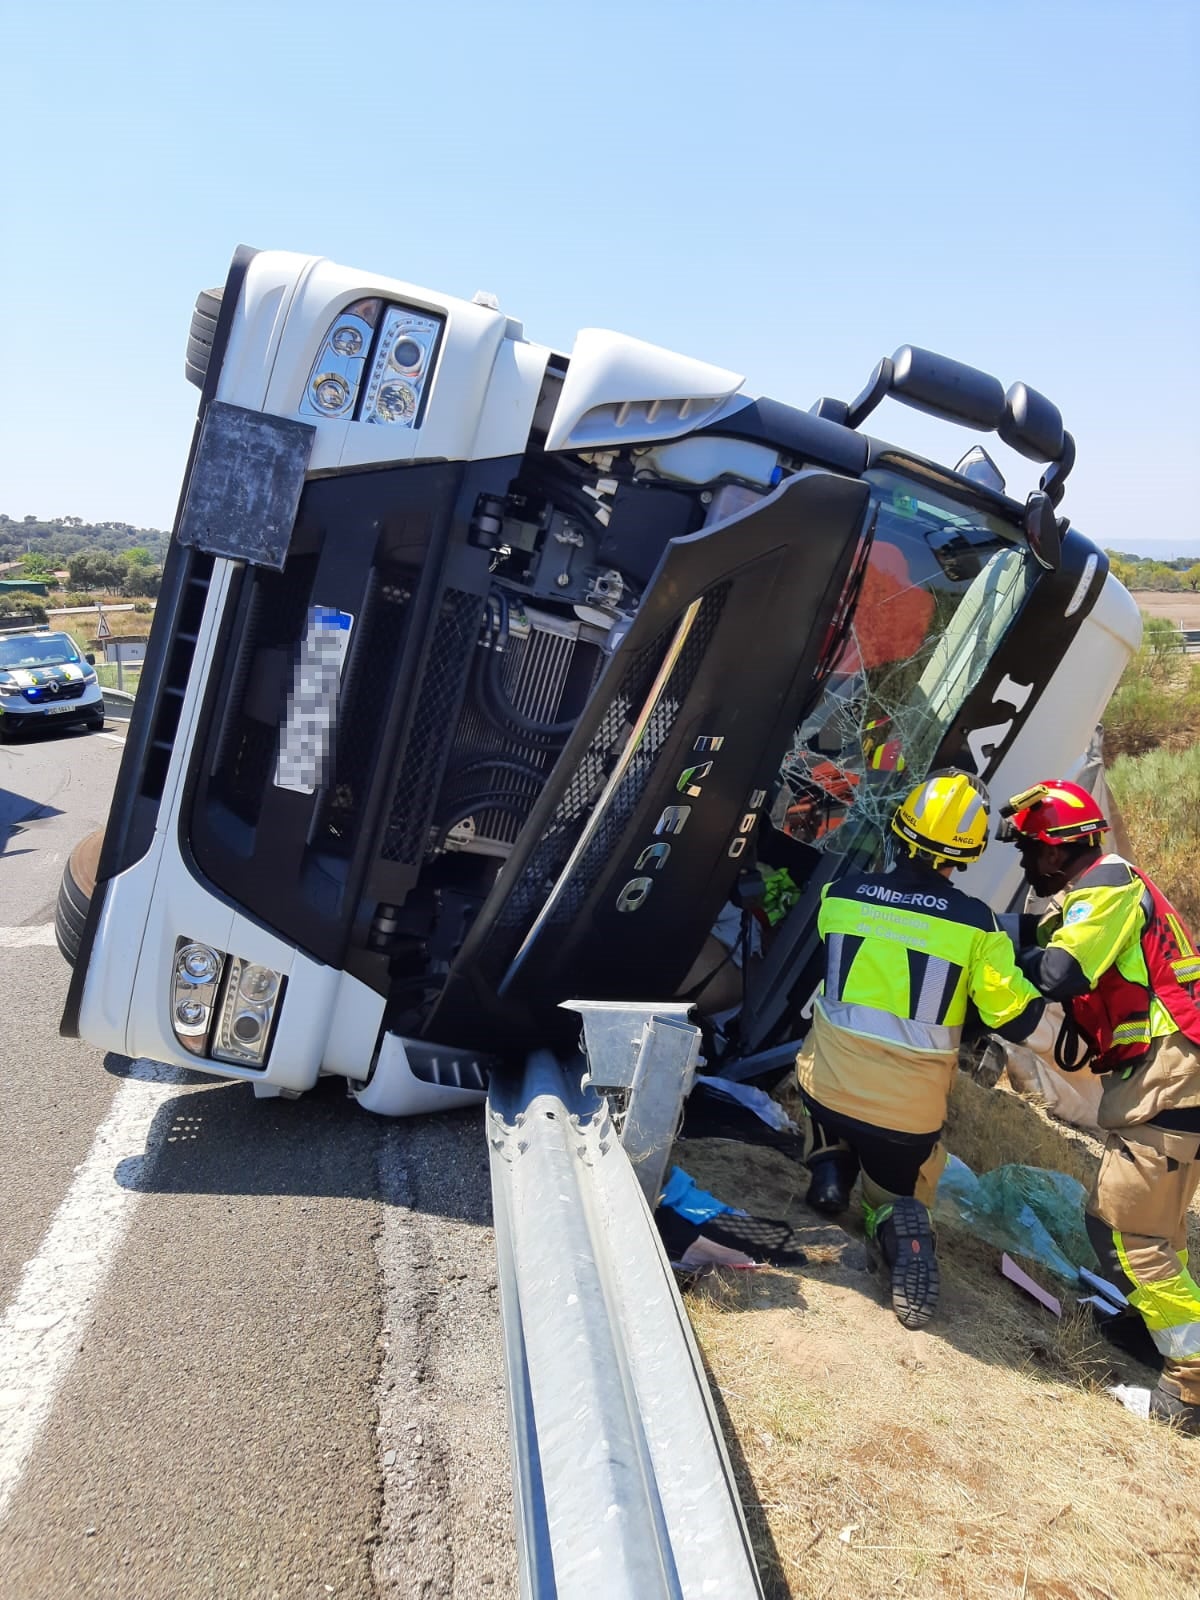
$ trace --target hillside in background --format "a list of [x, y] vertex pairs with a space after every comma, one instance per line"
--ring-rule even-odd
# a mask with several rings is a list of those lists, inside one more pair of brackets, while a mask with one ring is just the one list
[[1131, 541], [1132, 551], [1128, 552], [1109, 550], [1110, 555], [1116, 553], [1128, 560], [1183, 561], [1188, 564], [1200, 562], [1200, 535], [1173, 538], [1150, 538]]
[[162, 565], [170, 536], [168, 531], [150, 528], [137, 528], [130, 524], [113, 521], [92, 523], [71, 515], [44, 519], [31, 515], [19, 517], [0, 512], [0, 564], [8, 564], [28, 553], [49, 558], [62, 557], [54, 565], [66, 566], [70, 558], [81, 553], [102, 551], [115, 555], [133, 548], [148, 549], [155, 564]]

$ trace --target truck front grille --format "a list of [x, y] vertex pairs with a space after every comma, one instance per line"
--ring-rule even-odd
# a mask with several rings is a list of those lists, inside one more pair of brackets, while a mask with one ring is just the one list
[[416, 708], [392, 799], [381, 855], [385, 862], [408, 865], [419, 862], [433, 815], [437, 788], [453, 734], [455, 715], [466, 685], [470, 659], [477, 646], [485, 601], [482, 596], [448, 588], [443, 594], [441, 608], [417, 694]]

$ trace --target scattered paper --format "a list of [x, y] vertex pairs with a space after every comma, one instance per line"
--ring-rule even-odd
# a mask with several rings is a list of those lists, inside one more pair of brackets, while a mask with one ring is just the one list
[[680, 1258], [678, 1264], [682, 1268], [693, 1271], [706, 1266], [745, 1268], [755, 1268], [759, 1264], [748, 1254], [708, 1239], [702, 1233], [692, 1243]]
[[1009, 1254], [1003, 1253], [1001, 1260], [1001, 1273], [1031, 1296], [1058, 1318], [1062, 1317], [1062, 1306], [1060, 1301], [1039, 1285], [1013, 1261]]
[[1107, 1387], [1107, 1392], [1114, 1396], [1127, 1411], [1143, 1420], [1148, 1420], [1150, 1413], [1150, 1392], [1148, 1388], [1132, 1385], [1116, 1385]]

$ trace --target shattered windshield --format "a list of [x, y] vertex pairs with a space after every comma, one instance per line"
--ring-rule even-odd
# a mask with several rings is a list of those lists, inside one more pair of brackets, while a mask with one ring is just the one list
[[38, 668], [79, 662], [80, 658], [71, 640], [61, 633], [39, 638], [29, 636], [0, 639], [0, 671], [24, 668]]
[[782, 782], [771, 815], [775, 827], [826, 852], [878, 859], [897, 800], [926, 775], [947, 732], [1025, 600], [1036, 577], [1033, 562], [1010, 524], [900, 473], [879, 468], [866, 475], [873, 488], [876, 530], [852, 624], [813, 713], [799, 726], [781, 771]]

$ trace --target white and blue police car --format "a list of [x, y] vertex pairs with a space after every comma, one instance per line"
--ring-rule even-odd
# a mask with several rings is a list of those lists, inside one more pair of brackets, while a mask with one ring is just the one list
[[37, 631], [0, 638], [0, 739], [10, 739], [35, 727], [82, 724], [98, 729], [104, 726], [105, 706], [91, 656], [82, 656], [71, 638], [63, 632]]

